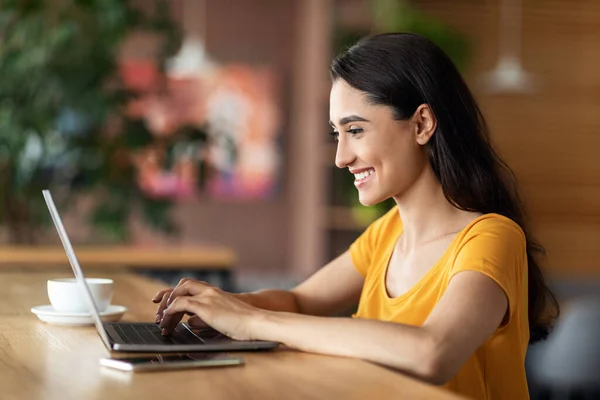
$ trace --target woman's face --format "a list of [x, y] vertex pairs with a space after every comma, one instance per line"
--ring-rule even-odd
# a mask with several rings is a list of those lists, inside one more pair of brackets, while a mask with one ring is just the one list
[[417, 114], [409, 119], [400, 121], [393, 118], [393, 110], [387, 106], [370, 104], [366, 94], [350, 86], [342, 79], [336, 79], [333, 84], [330, 95], [330, 123], [337, 134], [338, 142], [335, 163], [340, 168], [348, 168], [350, 173], [354, 174], [354, 183], [358, 190], [360, 203], [367, 206], [373, 205], [392, 197], [399, 199], [413, 184], [428, 163], [428, 158], [423, 143], [421, 136], [422, 125]]

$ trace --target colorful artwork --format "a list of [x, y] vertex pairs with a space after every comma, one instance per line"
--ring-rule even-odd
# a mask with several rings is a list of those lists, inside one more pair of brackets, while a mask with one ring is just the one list
[[[281, 161], [278, 139], [281, 121], [281, 115], [276, 100], [277, 85], [274, 73], [269, 68], [255, 68], [243, 65], [212, 66], [190, 76], [164, 76], [151, 64], [132, 60], [123, 62], [121, 70], [126, 85], [142, 94], [128, 105], [128, 113], [143, 119], [155, 138], [152, 143], [131, 156], [138, 171], [138, 183], [141, 189], [156, 197], [187, 198], [198, 195], [200, 191], [214, 198], [260, 199], [272, 197], [277, 191]], [[192, 138], [178, 136], [183, 128], [197, 129], [200, 134]]]

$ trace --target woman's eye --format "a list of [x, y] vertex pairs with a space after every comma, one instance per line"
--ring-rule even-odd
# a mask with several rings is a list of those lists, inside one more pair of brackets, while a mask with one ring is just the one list
[[363, 132], [363, 129], [361, 128], [356, 127], [352, 127], [348, 129], [347, 132], [353, 134], [358, 134]]
[[333, 138], [334, 141], [338, 141], [339, 137], [339, 132], [337, 131], [331, 131], [329, 134], [331, 138]]

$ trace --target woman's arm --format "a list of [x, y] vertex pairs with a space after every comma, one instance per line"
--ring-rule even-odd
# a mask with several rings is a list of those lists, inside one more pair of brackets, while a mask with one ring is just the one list
[[280, 290], [263, 290], [250, 293], [238, 294], [234, 296], [258, 308], [268, 310], [322, 316], [333, 315], [347, 310], [358, 303], [363, 285], [365, 280], [354, 267], [349, 251], [346, 252], [327, 264], [308, 279], [290, 291]]
[[[364, 281], [364, 279], [354, 267], [349, 251], [347, 251], [322, 268], [305, 281], [290, 291], [282, 290], [263, 290], [251, 293], [233, 294], [234, 297], [260, 309], [323, 316], [336, 314], [347, 310], [358, 302]], [[152, 300], [156, 303], [160, 303], [157, 312], [157, 322], [167, 305], [174, 289], [170, 288], [159, 292]], [[177, 287], [189, 280], [183, 278]]]
[[433, 383], [442, 384], [455, 375], [464, 363], [500, 325], [508, 310], [508, 300], [502, 288], [493, 280], [480, 272], [472, 271], [463, 271], [454, 276], [440, 301], [422, 326], [416, 327], [390, 322], [344, 318], [328, 318], [265, 310], [254, 307], [221, 290], [201, 282], [188, 281], [174, 289], [174, 298], [161, 316], [160, 325], [165, 335], [170, 333], [185, 313], [193, 314], [210, 326], [228, 336], [240, 340], [272, 340], [303, 351], [342, 356], [361, 358], [391, 367]]
[[500, 325], [507, 311], [507, 298], [498, 284], [483, 274], [472, 271], [466, 271], [458, 274], [452, 279], [446, 292], [423, 326], [417, 327], [381, 321], [343, 318], [323, 318], [284, 313], [264, 312], [251, 322], [250, 335], [256, 339], [279, 341], [292, 348], [310, 352], [360, 358], [395, 368], [433, 383], [442, 384], [455, 375], [464, 363]]

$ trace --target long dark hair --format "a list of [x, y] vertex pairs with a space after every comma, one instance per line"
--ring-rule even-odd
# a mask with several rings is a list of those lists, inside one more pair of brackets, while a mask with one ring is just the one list
[[525, 233], [528, 265], [528, 313], [531, 343], [546, 338], [559, 311], [558, 303], [546, 284], [536, 256], [545, 253], [543, 247], [532, 237], [527, 228], [522, 204], [516, 186], [516, 179], [512, 171], [493, 150], [484, 118], [465, 82], [448, 56], [432, 42], [416, 34], [402, 33], [388, 33], [365, 38], [333, 61], [330, 69], [333, 80], [342, 79], [351, 86], [366, 93], [372, 103], [390, 106], [396, 119], [409, 119], [420, 104], [428, 104], [437, 119], [437, 129], [429, 142], [429, 156], [432, 167], [441, 184], [446, 199], [459, 209], [483, 213], [496, 213], [511, 219], [518, 224]]

